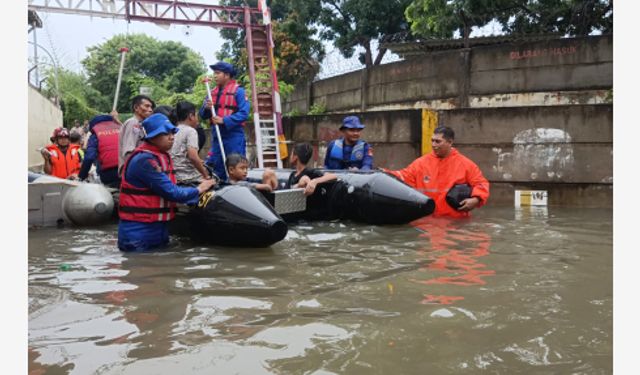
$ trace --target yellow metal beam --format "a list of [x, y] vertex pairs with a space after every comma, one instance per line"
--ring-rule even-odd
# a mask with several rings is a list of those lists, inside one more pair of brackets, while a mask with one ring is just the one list
[[422, 108], [421, 120], [422, 133], [421, 146], [422, 155], [428, 154], [432, 151], [431, 140], [434, 131], [437, 126], [438, 122], [438, 116], [436, 111]]

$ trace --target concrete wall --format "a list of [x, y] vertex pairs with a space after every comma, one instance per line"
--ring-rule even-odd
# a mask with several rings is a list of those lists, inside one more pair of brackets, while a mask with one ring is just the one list
[[[549, 205], [612, 207], [613, 179], [613, 113], [611, 105], [572, 105], [458, 109], [437, 111], [437, 124], [452, 127], [456, 133], [455, 146], [464, 154], [476, 162], [492, 185], [491, 203], [498, 205], [513, 205], [515, 189], [537, 189], [549, 191]], [[402, 110], [358, 113], [366, 127], [362, 137], [373, 145], [375, 166], [396, 169], [402, 168], [421, 155], [421, 144], [423, 129], [421, 110]], [[284, 126], [287, 140], [311, 142], [316, 148], [316, 166], [322, 166], [327, 142], [338, 137], [343, 113], [320, 116], [302, 116], [285, 119]]]
[[56, 127], [62, 126], [63, 122], [63, 116], [62, 112], [55, 104], [45, 97], [36, 89], [29, 85], [28, 90], [28, 165], [29, 169], [36, 169], [43, 164], [43, 159], [37, 149], [45, 146], [51, 143], [49, 138]]
[[284, 112], [306, 113], [313, 104], [324, 104], [328, 113], [339, 112], [422, 108], [445, 109], [476, 107], [495, 107], [535, 105], [594, 104], [610, 102], [613, 70], [612, 35], [557, 39], [533, 42], [517, 42], [475, 47], [467, 50], [455, 50], [436, 52], [399, 62], [382, 65], [298, 86], [284, 103]]

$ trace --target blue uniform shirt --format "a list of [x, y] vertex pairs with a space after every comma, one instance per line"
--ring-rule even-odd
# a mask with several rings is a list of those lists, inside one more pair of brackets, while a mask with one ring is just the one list
[[88, 173], [93, 163], [95, 162], [99, 174], [101, 170], [98, 160], [97, 162], [98, 152], [98, 140], [96, 134], [91, 134], [88, 140], [87, 147], [85, 151], [84, 157], [78, 177], [82, 180], [86, 179], [88, 177]]

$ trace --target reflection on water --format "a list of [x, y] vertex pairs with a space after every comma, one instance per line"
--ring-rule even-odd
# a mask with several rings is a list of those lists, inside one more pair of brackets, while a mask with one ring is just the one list
[[[489, 269], [478, 259], [488, 255], [491, 242], [491, 238], [482, 226], [467, 227], [469, 220], [454, 220], [443, 218], [435, 218], [427, 217], [411, 223], [423, 233], [419, 236], [428, 239], [428, 245], [416, 252], [427, 260], [426, 265], [422, 267], [422, 271], [452, 274], [451, 276], [440, 276], [425, 280], [415, 280], [426, 285], [437, 284], [445, 284], [463, 286], [486, 285], [485, 277], [494, 275], [494, 271]], [[462, 296], [425, 294], [422, 303], [451, 304], [465, 298]]]
[[304, 223], [291, 227], [287, 239], [267, 249], [209, 248], [175, 237], [168, 251], [142, 254], [122, 254], [116, 247], [116, 225], [87, 229], [42, 229], [29, 231], [29, 371], [34, 374], [293, 374], [556, 373], [602, 374], [612, 372], [612, 219], [610, 210], [579, 209], [520, 209], [484, 207], [471, 220], [421, 219], [409, 225], [382, 227], [336, 222]]

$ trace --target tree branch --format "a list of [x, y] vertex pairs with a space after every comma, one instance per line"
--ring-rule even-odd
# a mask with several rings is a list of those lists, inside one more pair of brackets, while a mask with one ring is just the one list
[[373, 65], [380, 65], [381, 61], [387, 50], [387, 48], [381, 48], [380, 50], [379, 48], [378, 54], [375, 61]]

